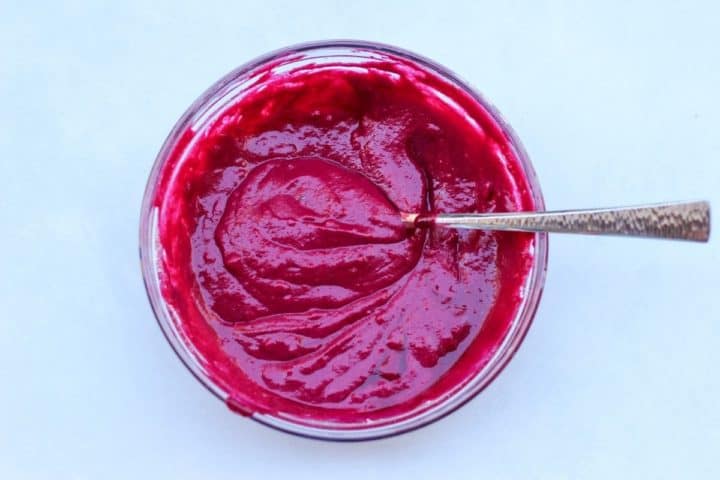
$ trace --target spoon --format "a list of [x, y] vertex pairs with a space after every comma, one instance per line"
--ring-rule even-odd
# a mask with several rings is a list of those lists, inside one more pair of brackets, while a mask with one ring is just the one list
[[413, 213], [402, 213], [402, 222], [411, 227], [430, 225], [442, 227], [487, 230], [564, 233], [599, 235], [630, 236], [708, 242], [710, 230], [710, 204], [704, 200], [695, 202], [680, 202], [624, 207], [542, 212], [421, 214]]

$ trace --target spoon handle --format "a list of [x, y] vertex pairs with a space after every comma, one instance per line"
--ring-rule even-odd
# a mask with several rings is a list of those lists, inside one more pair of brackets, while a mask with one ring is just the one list
[[438, 214], [431, 219], [436, 226], [488, 230], [565, 233], [648, 237], [708, 242], [710, 227], [710, 206], [707, 201], [681, 203], [669, 203], [640, 206], [546, 212], [521, 212], [490, 214]]

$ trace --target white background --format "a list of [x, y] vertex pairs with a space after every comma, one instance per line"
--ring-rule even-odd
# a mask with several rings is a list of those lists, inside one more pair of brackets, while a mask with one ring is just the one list
[[338, 1], [230, 2], [51, 2], [0, 0], [0, 461], [0, 479], [72, 479], [405, 478], [561, 479], [566, 478], [720, 478], [720, 237], [705, 245], [642, 240], [553, 236], [545, 295], [528, 338], [505, 372], [478, 398], [451, 416], [420, 431], [387, 440], [354, 444], [334, 444], [291, 437], [231, 414], [187, 373], [162, 337], [146, 300], [138, 264], [137, 227], [141, 196], [154, 156], [172, 125], [194, 98], [225, 72], [269, 50], [306, 40], [345, 37], [387, 42], [421, 53], [455, 70], [493, 101], [521, 137], [539, 174], [549, 209], [703, 198], [720, 207], [720, 3], [639, 1], [563, 2]]

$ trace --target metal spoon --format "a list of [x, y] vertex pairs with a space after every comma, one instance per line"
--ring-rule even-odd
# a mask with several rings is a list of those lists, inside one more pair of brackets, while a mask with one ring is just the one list
[[710, 204], [705, 201], [697, 201], [623, 207], [545, 212], [527, 212], [472, 214], [453, 213], [449, 214], [430, 214], [402, 213], [403, 222], [410, 226], [434, 225], [440, 227], [490, 230], [585, 234], [646, 237], [708, 242], [710, 230]]

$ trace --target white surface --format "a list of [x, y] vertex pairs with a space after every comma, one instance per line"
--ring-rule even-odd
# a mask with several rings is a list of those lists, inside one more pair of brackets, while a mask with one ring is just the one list
[[489, 389], [459, 412], [425, 429], [388, 440], [358, 444], [320, 443], [279, 433], [230, 413], [195, 381], [173, 354], [155, 323], [144, 293], [137, 258], [138, 211], [146, 177], [159, 146], [180, 114], [208, 85], [235, 66], [269, 50], [306, 40], [342, 37], [384, 41], [421, 53], [450, 67], [485, 93], [516, 129], [535, 164], [550, 208], [597, 206], [651, 201], [708, 198], [720, 209], [720, 2], [594, 2], [594, 8], [561, 1], [481, 2], [353, 2], [267, 1], [185, 4], [181, 2], [41, 2], [0, 0], [0, 380], [0, 479], [102, 479], [372, 478], [718, 478], [720, 439], [720, 237], [707, 245], [553, 236], [547, 286], [533, 328], [513, 362]]

